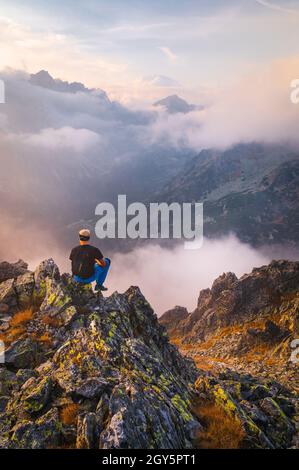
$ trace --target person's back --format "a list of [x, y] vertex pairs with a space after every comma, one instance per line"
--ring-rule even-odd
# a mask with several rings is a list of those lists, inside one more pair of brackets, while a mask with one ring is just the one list
[[72, 262], [72, 271], [73, 275], [79, 276], [84, 279], [86, 279], [92, 276], [94, 272], [94, 265], [96, 259], [101, 260], [103, 256], [99, 249], [93, 246], [89, 245], [79, 245], [72, 249], [71, 253], [70, 258]]
[[99, 249], [89, 244], [90, 234], [89, 230], [84, 229], [79, 231], [80, 244], [72, 249], [70, 256], [70, 258], [72, 265], [72, 272], [74, 279], [78, 282], [86, 284], [96, 281], [96, 290], [108, 290], [102, 285], [107, 275], [110, 265], [110, 261], [108, 258], [104, 258], [103, 255]]

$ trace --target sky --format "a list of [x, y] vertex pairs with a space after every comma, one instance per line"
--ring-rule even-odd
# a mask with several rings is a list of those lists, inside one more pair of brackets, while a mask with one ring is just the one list
[[0, 69], [8, 67], [29, 72], [36, 72], [41, 69], [47, 69], [53, 76], [73, 81], [82, 81], [88, 86], [102, 88], [113, 98], [130, 105], [138, 104], [145, 101], [145, 96], [150, 100], [165, 96], [165, 91], [181, 94], [188, 99], [205, 101], [214, 90], [233, 80], [237, 80], [253, 68], [266, 63], [299, 55], [299, 0], [163, 0], [110, 0], [69, 0], [59, 1], [29, 0], [25, 2], [18, 0], [0, 1], [0, 34], [1, 46]]

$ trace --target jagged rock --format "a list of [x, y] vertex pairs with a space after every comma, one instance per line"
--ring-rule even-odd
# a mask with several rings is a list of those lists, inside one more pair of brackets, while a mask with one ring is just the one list
[[51, 394], [52, 386], [52, 381], [47, 377], [41, 380], [36, 379], [32, 377], [24, 383], [21, 390], [22, 392], [21, 399], [24, 410], [30, 414], [34, 415], [42, 410], [47, 404]]
[[[234, 284], [238, 279], [236, 275], [234, 273], [228, 272], [229, 273], [224, 273], [220, 276], [213, 282], [212, 287], [210, 291], [212, 299], [215, 300], [221, 295], [223, 291], [227, 290], [232, 289]], [[198, 306], [200, 309], [200, 299], [198, 302]]]
[[77, 436], [76, 447], [79, 449], [90, 449], [95, 447], [96, 443], [96, 417], [95, 413], [88, 413], [84, 416], [80, 416], [78, 420], [78, 425]]
[[32, 302], [33, 293], [35, 284], [34, 277], [33, 273], [28, 272], [24, 274], [17, 277], [14, 282], [14, 287], [17, 297], [17, 302], [20, 309], [28, 307]]
[[13, 427], [12, 443], [12, 447], [24, 449], [28, 448], [33, 449], [42, 449], [50, 447], [54, 447], [58, 445], [61, 435], [61, 426], [59, 420], [57, 409], [53, 408], [35, 422], [29, 421], [24, 421], [17, 424]]
[[177, 306], [172, 309], [165, 312], [160, 319], [160, 323], [168, 329], [169, 327], [169, 331], [170, 333], [174, 327], [175, 329], [177, 322], [178, 322], [184, 319], [189, 315], [188, 311], [185, 307]]
[[18, 384], [18, 380], [16, 374], [4, 368], [0, 368], [0, 396], [5, 395], [9, 395], [13, 392], [12, 391], [16, 389]]
[[295, 428], [293, 424], [290, 420], [285, 414], [274, 399], [270, 397], [267, 397], [260, 401], [259, 405], [266, 415], [268, 416], [269, 420], [267, 428], [267, 433], [269, 437], [276, 445], [276, 447], [283, 447], [285, 448], [290, 446], [295, 430]]
[[[5, 281], [3, 281], [0, 285], [0, 303], [8, 305], [9, 308], [15, 309], [17, 306], [17, 298], [16, 293], [14, 289], [14, 281], [13, 279], [9, 279]], [[7, 313], [7, 309], [6, 312], [4, 313]]]
[[77, 312], [76, 307], [72, 304], [72, 300], [71, 298], [61, 284], [56, 279], [52, 277], [46, 277], [43, 279], [44, 293], [44, 299], [40, 307], [41, 314], [47, 314], [59, 321], [60, 325], [67, 325], [75, 316]]
[[91, 284], [82, 284], [77, 282], [68, 274], [62, 274], [61, 279], [69, 294], [71, 298], [74, 305], [81, 307], [86, 307], [91, 304], [95, 305], [98, 299], [103, 296], [101, 292], [94, 293]]
[[0, 263], [0, 283], [9, 279], [13, 279], [21, 275], [26, 273], [29, 265], [22, 260], [20, 260], [15, 263], [9, 263], [5, 261]]
[[19, 369], [16, 374], [16, 377], [19, 385], [21, 386], [26, 383], [29, 379], [38, 377], [38, 373], [34, 370], [30, 369]]
[[92, 399], [93, 398], [99, 397], [103, 392], [111, 387], [111, 384], [107, 381], [100, 378], [88, 378], [87, 380], [83, 381], [81, 385], [77, 386], [75, 390], [76, 395], [86, 398]]
[[[261, 342], [272, 343], [278, 342], [288, 337], [289, 333], [288, 331], [280, 327], [276, 324], [270, 320], [267, 320], [263, 329], [248, 328], [245, 342], [247, 349], [253, 344], [260, 344]], [[241, 339], [244, 341], [244, 338]]]
[[34, 292], [36, 297], [39, 299], [43, 299], [46, 294], [46, 279], [52, 279], [59, 282], [60, 276], [59, 270], [53, 259], [49, 259], [40, 263], [40, 264], [37, 268], [34, 273], [35, 284], [35, 288]]
[[[287, 296], [299, 290], [299, 262], [274, 261], [267, 266], [253, 269], [252, 273], [244, 275], [239, 279], [232, 273], [227, 273], [222, 275], [214, 281], [211, 289], [206, 289], [200, 292], [197, 309], [175, 325], [175, 330], [186, 337], [186, 341], [204, 340], [218, 329], [253, 318], [271, 306], [277, 308]], [[171, 329], [171, 324], [167, 324], [167, 329]], [[163, 322], [163, 315], [160, 321]]]
[[37, 362], [37, 358], [39, 350], [39, 346], [33, 339], [29, 338], [22, 338], [11, 344], [5, 352], [5, 361], [7, 365], [12, 366], [16, 368], [33, 368]]

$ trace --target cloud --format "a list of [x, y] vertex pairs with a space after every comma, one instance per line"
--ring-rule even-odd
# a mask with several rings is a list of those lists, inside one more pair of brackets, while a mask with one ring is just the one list
[[72, 77], [76, 77], [76, 80], [83, 82], [91, 87], [99, 85], [97, 77], [101, 76], [101, 84], [107, 87], [117, 83], [121, 80], [128, 80], [127, 65], [121, 61], [112, 61], [102, 55], [87, 51], [83, 44], [78, 37], [68, 34], [61, 34], [47, 29], [43, 31], [39, 29], [33, 29], [29, 27], [5, 17], [0, 17], [0, 33], [1, 47], [0, 68], [9, 67], [16, 69], [30, 70], [30, 72], [34, 72], [41, 69], [51, 70], [54, 75], [60, 76], [62, 70], [65, 79], [72, 81]]
[[177, 56], [169, 47], [163, 46], [164, 47], [159, 47], [159, 48], [163, 53], [169, 60], [169, 61], [173, 63], [176, 62], [178, 57]]
[[267, 264], [270, 260], [267, 256], [260, 253], [248, 245], [241, 243], [234, 235], [222, 239], [214, 240], [205, 239], [202, 248], [198, 250], [186, 250], [180, 245], [171, 250], [157, 246], [149, 246], [137, 249], [128, 254], [117, 254], [112, 257], [111, 271], [107, 283], [110, 293], [114, 290], [123, 291], [130, 285], [139, 285], [143, 293], [159, 315], [176, 305], [186, 306], [190, 310], [194, 309], [196, 305], [199, 291], [204, 288], [210, 287], [215, 278], [227, 271], [234, 271], [238, 276], [251, 271], [253, 267]]
[[298, 56], [287, 60], [276, 61], [269, 65], [252, 68], [248, 74], [235, 83], [215, 92], [210, 105], [203, 111], [190, 113], [186, 115], [174, 115], [170, 116], [166, 113], [160, 113], [158, 119], [151, 123], [145, 136], [152, 143], [162, 140], [178, 147], [184, 146], [198, 150], [203, 148], [216, 147], [224, 148], [239, 142], [246, 142], [259, 141], [269, 143], [278, 143], [285, 142], [299, 145], [299, 137], [297, 126], [299, 115], [299, 106], [292, 103], [290, 97], [291, 90], [290, 85], [292, 80], [298, 75], [299, 61]]
[[54, 151], [68, 149], [80, 153], [88, 150], [101, 143], [101, 138], [97, 133], [90, 130], [80, 128], [76, 129], [66, 126], [58, 129], [50, 128], [42, 129], [38, 134], [22, 134], [19, 136], [12, 136], [12, 138], [19, 138], [24, 144], [43, 148]]
[[[233, 234], [224, 238], [212, 240], [205, 239], [202, 248], [198, 250], [185, 250], [181, 244], [172, 249], [164, 248], [157, 245], [149, 245], [134, 250], [126, 254], [105, 252], [104, 254], [112, 258], [111, 268], [106, 283], [109, 288], [107, 295], [111, 295], [113, 291], [123, 292], [131, 285], [138, 285], [158, 315], [177, 305], [186, 306], [190, 312], [195, 308], [200, 290], [211, 286], [214, 280], [224, 272], [232, 271], [239, 277], [257, 267], [269, 263], [273, 254], [265, 253], [240, 242]], [[2, 224], [1, 235], [7, 242], [5, 247], [0, 248], [0, 258], [13, 262], [20, 258], [24, 259], [33, 271], [42, 260], [52, 257], [59, 266], [61, 272], [70, 272], [69, 253], [72, 247], [70, 243], [66, 249], [59, 242], [59, 232], [53, 233], [45, 230], [37, 224], [28, 225], [25, 231], [17, 222], [1, 217]], [[279, 258], [279, 249], [275, 254], [275, 259]], [[98, 241], [97, 245], [102, 246]]]
[[255, 0], [257, 3], [267, 8], [289, 14], [299, 14], [299, 10], [296, 10], [292, 9], [279, 5], [276, 4], [272, 2], [270, 2], [266, 0]]
[[165, 22], [160, 22], [156, 23], [138, 24], [133, 24], [127, 23], [121, 24], [108, 28], [101, 32], [104, 32], [102, 33], [114, 34], [125, 33], [129, 35], [130, 36], [135, 33], [137, 33], [139, 38], [142, 33], [146, 33], [152, 31], [152, 30], [163, 29], [171, 25], [171, 23]]

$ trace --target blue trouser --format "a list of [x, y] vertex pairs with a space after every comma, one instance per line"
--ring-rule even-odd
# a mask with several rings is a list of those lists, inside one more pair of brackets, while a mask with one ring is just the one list
[[105, 258], [106, 264], [105, 268], [99, 265], [100, 264], [95, 263], [94, 268], [94, 274], [90, 277], [86, 279], [80, 277], [75, 275], [74, 278], [77, 282], [85, 284], [89, 284], [95, 281], [97, 285], [103, 285], [104, 282], [108, 273], [110, 267], [110, 263], [111, 263], [109, 258]]

